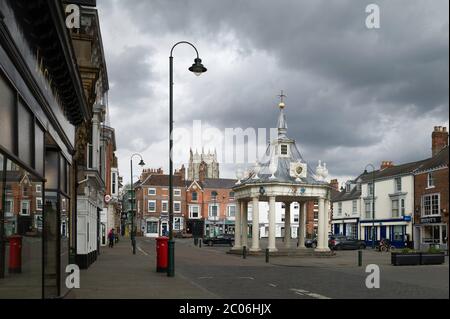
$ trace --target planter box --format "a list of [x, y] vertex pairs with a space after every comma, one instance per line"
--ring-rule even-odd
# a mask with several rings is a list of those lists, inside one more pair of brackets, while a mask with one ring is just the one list
[[443, 264], [445, 261], [445, 253], [443, 252], [439, 253], [421, 253], [421, 264], [424, 265], [432, 265]]
[[396, 266], [411, 265], [420, 265], [421, 261], [421, 257], [420, 253], [408, 253], [406, 254], [402, 253], [398, 253], [392, 252], [391, 255], [391, 264]]

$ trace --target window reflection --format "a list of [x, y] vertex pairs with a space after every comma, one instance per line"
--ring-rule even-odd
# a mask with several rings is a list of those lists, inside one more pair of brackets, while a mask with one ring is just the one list
[[[43, 185], [41, 180], [13, 162], [0, 155], [0, 160], [1, 181], [0, 192], [3, 196], [4, 200], [0, 209], [4, 223], [0, 234], [3, 239], [0, 251], [0, 260], [2, 264], [0, 268], [0, 298], [41, 298], [42, 292], [42, 210], [38, 205], [42, 198], [42, 191]], [[15, 240], [21, 242], [21, 248], [17, 250], [15, 245], [11, 245]]]

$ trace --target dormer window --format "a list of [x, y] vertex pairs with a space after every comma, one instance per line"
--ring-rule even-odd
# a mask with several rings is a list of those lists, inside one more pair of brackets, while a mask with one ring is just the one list
[[350, 192], [351, 190], [351, 184], [349, 183], [347, 184], [346, 185], [346, 192]]
[[283, 155], [287, 156], [288, 154], [288, 145], [286, 144], [281, 144], [280, 147], [280, 154]]

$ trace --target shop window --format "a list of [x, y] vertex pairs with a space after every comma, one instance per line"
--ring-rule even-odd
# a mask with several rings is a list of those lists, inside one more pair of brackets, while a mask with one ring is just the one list
[[157, 234], [158, 232], [158, 222], [156, 221], [147, 221], [147, 233]]
[[393, 228], [393, 240], [396, 241], [403, 241], [404, 239], [404, 226], [398, 225], [392, 226]]
[[18, 103], [18, 141], [19, 139], [18, 147], [19, 155], [20, 159], [28, 165], [31, 166], [34, 164], [32, 158], [32, 149], [34, 145], [33, 131], [34, 125], [33, 121], [33, 117], [29, 110], [22, 103]]
[[7, 81], [2, 75], [0, 70], [0, 144], [6, 149], [11, 152], [14, 152], [14, 141], [16, 120], [15, 115], [15, 93]]

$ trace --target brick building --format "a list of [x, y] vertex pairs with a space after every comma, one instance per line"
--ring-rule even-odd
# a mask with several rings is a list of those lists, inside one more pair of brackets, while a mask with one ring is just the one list
[[448, 138], [448, 133], [446, 127], [436, 126], [432, 134], [432, 157], [427, 160], [416, 170], [415, 174], [414, 201], [415, 205], [414, 222], [414, 247], [417, 249], [427, 249], [432, 245], [436, 245], [444, 249], [448, 249], [448, 227], [449, 219], [448, 214], [449, 206], [448, 202], [449, 196], [449, 176], [448, 165], [449, 161]]
[[[144, 169], [139, 182], [136, 185], [136, 196], [137, 212], [136, 219], [138, 227], [138, 234], [147, 237], [156, 237], [164, 235], [168, 235], [169, 225], [169, 208], [168, 204], [169, 200], [169, 175], [164, 174], [162, 169]], [[186, 195], [184, 175], [185, 173], [183, 166], [181, 170], [175, 171], [173, 178], [173, 211], [174, 215], [173, 224], [173, 229], [175, 233], [180, 232], [184, 230], [184, 219], [186, 207]]]
[[231, 188], [237, 181], [232, 179], [210, 178], [205, 178], [201, 176], [200, 180], [186, 181], [186, 232], [196, 234], [196, 228], [202, 234], [209, 236], [225, 233], [234, 233], [234, 221], [236, 209], [236, 205], [234, 197], [234, 193]]

